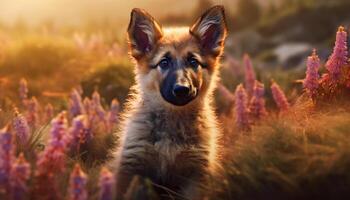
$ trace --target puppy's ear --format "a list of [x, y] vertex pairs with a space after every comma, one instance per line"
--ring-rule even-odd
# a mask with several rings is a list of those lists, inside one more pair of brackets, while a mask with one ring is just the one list
[[218, 56], [222, 51], [227, 32], [227, 28], [225, 20], [224, 7], [222, 6], [214, 6], [204, 13], [195, 23], [190, 29], [190, 33], [197, 39], [200, 44], [202, 49], [203, 49], [204, 53], [213, 55]]
[[131, 17], [128, 29], [128, 37], [130, 45], [131, 51], [131, 55], [137, 59], [152, 51], [155, 46], [157, 42], [162, 36], [162, 32], [161, 28], [151, 15], [150, 15], [142, 9], [134, 8], [131, 13]]

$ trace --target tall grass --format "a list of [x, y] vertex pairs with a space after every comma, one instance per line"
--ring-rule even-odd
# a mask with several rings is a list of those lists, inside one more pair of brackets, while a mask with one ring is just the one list
[[305, 110], [294, 112], [282, 117], [270, 115], [268, 119], [253, 127], [248, 134], [238, 134], [233, 141], [226, 146], [225, 158], [221, 176], [213, 180], [214, 187], [210, 189], [210, 199], [348, 199], [350, 195], [350, 158], [349, 130], [350, 126], [349, 103], [336, 107], [329, 107], [321, 111], [305, 113]]

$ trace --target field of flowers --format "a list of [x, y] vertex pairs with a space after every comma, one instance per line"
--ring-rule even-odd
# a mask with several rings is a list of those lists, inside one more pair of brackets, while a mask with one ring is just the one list
[[[92, 35], [74, 34], [70, 40], [51, 35], [43, 38], [32, 38], [22, 41], [7, 39], [0, 43], [0, 125], [4, 128], [0, 129], [0, 199], [67, 199], [74, 200], [93, 199], [108, 200], [113, 199], [115, 178], [107, 165], [114, 158], [112, 154], [118, 144], [118, 135], [113, 134], [118, 126], [118, 117], [129, 88], [133, 81], [132, 65], [126, 55], [126, 47], [117, 43], [107, 42], [114, 40], [104, 35]], [[243, 56], [243, 72], [241, 77], [236, 79], [229, 72], [236, 72], [237, 62], [227, 54], [224, 60], [222, 80], [218, 87], [217, 101], [219, 118], [224, 133], [221, 139], [223, 164], [220, 174], [213, 178], [209, 184], [204, 185], [207, 199], [350, 199], [350, 111], [349, 107], [350, 81], [350, 69], [347, 45], [347, 33], [343, 26], [338, 28], [333, 52], [326, 62], [319, 59], [316, 48], [307, 59], [307, 69], [304, 78], [291, 75], [285, 72], [257, 71], [248, 55]], [[142, 199], [157, 199], [151, 188], [158, 186], [135, 177], [124, 199], [138, 199], [137, 191], [147, 189], [149, 196]], [[231, 92], [235, 86], [235, 92]]]

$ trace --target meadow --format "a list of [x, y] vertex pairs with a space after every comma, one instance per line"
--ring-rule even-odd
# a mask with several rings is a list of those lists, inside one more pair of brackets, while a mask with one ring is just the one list
[[[70, 199], [75, 200], [92, 199], [113, 200], [115, 179], [112, 171], [108, 168], [118, 143], [118, 135], [114, 134], [118, 126], [119, 118], [130, 87], [134, 81], [133, 64], [127, 53], [128, 49], [123, 35], [119, 37], [113, 35], [113, 31], [107, 32], [76, 32], [72, 31], [58, 32], [47, 28], [30, 33], [11, 31], [0, 33], [0, 127], [0, 199]], [[285, 71], [278, 68], [270, 69], [258, 67], [248, 54], [239, 59], [233, 57], [229, 50], [223, 55], [221, 70], [221, 77], [215, 97], [218, 115], [222, 130], [222, 135], [220, 139], [222, 167], [219, 174], [214, 175], [208, 184], [202, 185], [207, 199], [350, 199], [350, 116], [349, 112], [350, 70], [347, 42], [348, 34], [344, 27], [340, 27], [336, 33], [334, 49], [327, 60], [320, 59], [316, 48], [305, 60], [306, 70]], [[135, 176], [124, 199], [158, 199], [153, 189], [159, 186]], [[148, 196], [139, 197], [138, 192], [147, 190]], [[178, 194], [169, 191], [169, 195], [183, 200]]]

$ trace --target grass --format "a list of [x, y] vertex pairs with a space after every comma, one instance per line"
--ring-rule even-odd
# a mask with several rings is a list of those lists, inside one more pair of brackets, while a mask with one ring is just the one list
[[253, 127], [251, 133], [240, 133], [230, 145], [225, 147], [226, 153], [222, 174], [218, 179], [214, 180], [215, 190], [210, 192], [212, 199], [348, 199], [350, 195], [350, 158], [350, 145], [349, 140], [350, 117], [348, 104], [341, 106], [332, 106], [321, 111], [313, 112], [297, 111], [286, 116], [272, 117]]

